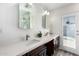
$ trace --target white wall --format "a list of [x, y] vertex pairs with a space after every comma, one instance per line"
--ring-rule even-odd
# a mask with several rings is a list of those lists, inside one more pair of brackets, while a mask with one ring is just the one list
[[37, 33], [33, 31], [37, 31], [36, 30], [41, 28], [41, 22], [42, 24], [41, 20], [42, 22], [41, 18], [42, 19], [41, 13], [42, 13], [41, 9], [37, 6], [33, 5], [32, 16], [33, 16], [31, 20], [33, 22], [30, 24], [34, 25], [32, 27], [32, 29], [27, 30], [23, 30], [18, 28], [19, 14], [19, 7], [18, 9], [19, 5], [17, 4], [12, 4], [4, 3], [0, 3], [0, 44], [5, 44], [3, 43], [8, 44], [8, 43], [19, 42], [17, 41], [22, 40], [26, 35], [27, 34], [31, 34], [35, 33], [33, 34]]
[[[71, 14], [71, 13], [78, 12], [79, 13], [79, 4], [70, 4], [70, 5], [61, 8], [63, 8], [55, 9], [55, 10], [51, 11], [51, 13], [50, 16], [48, 17], [48, 20], [50, 21], [48, 22], [49, 28], [51, 28], [52, 27], [52, 31], [51, 32], [53, 32], [53, 34], [60, 34], [61, 35], [61, 38], [62, 38], [62, 34], [61, 33], [62, 33], [62, 19], [61, 19], [63, 15], [66, 15], [66, 14]], [[78, 35], [76, 35], [76, 49], [72, 49], [73, 48], [65, 47], [65, 46], [63, 46], [63, 39], [60, 39], [60, 47], [61, 49], [64, 49], [74, 53], [79, 54], [79, 36]], [[76, 30], [79, 30], [79, 21], [78, 20], [76, 21], [77, 23], [76, 25], [77, 25]], [[49, 22], [51, 22], [49, 23]], [[52, 26], [50, 27], [50, 26]]]

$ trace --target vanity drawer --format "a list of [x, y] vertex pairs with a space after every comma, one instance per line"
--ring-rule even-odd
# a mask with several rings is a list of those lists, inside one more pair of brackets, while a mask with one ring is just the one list
[[39, 47], [23, 55], [24, 56], [46, 56], [46, 46], [43, 45]]

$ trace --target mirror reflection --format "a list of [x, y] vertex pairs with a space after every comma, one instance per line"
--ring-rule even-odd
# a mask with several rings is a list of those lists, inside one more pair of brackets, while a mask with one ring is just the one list
[[30, 23], [31, 11], [32, 5], [31, 5], [27, 3], [22, 3], [24, 4], [19, 4], [19, 27], [22, 29], [30, 29]]

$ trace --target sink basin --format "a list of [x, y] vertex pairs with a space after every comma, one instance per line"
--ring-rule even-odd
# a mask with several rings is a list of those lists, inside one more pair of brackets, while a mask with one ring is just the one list
[[41, 41], [37, 40], [33, 39], [34, 40], [28, 40], [26, 41], [26, 45], [29, 45], [34, 44], [39, 42]]

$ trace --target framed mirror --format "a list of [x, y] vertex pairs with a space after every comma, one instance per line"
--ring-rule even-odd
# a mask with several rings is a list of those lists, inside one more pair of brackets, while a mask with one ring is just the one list
[[45, 28], [46, 28], [46, 15], [43, 15], [42, 18], [42, 27]]
[[32, 7], [33, 6], [27, 3], [22, 3], [20, 4], [19, 5], [19, 28], [24, 29], [30, 29], [30, 24], [31, 16], [31, 12], [32, 8], [31, 10]]

